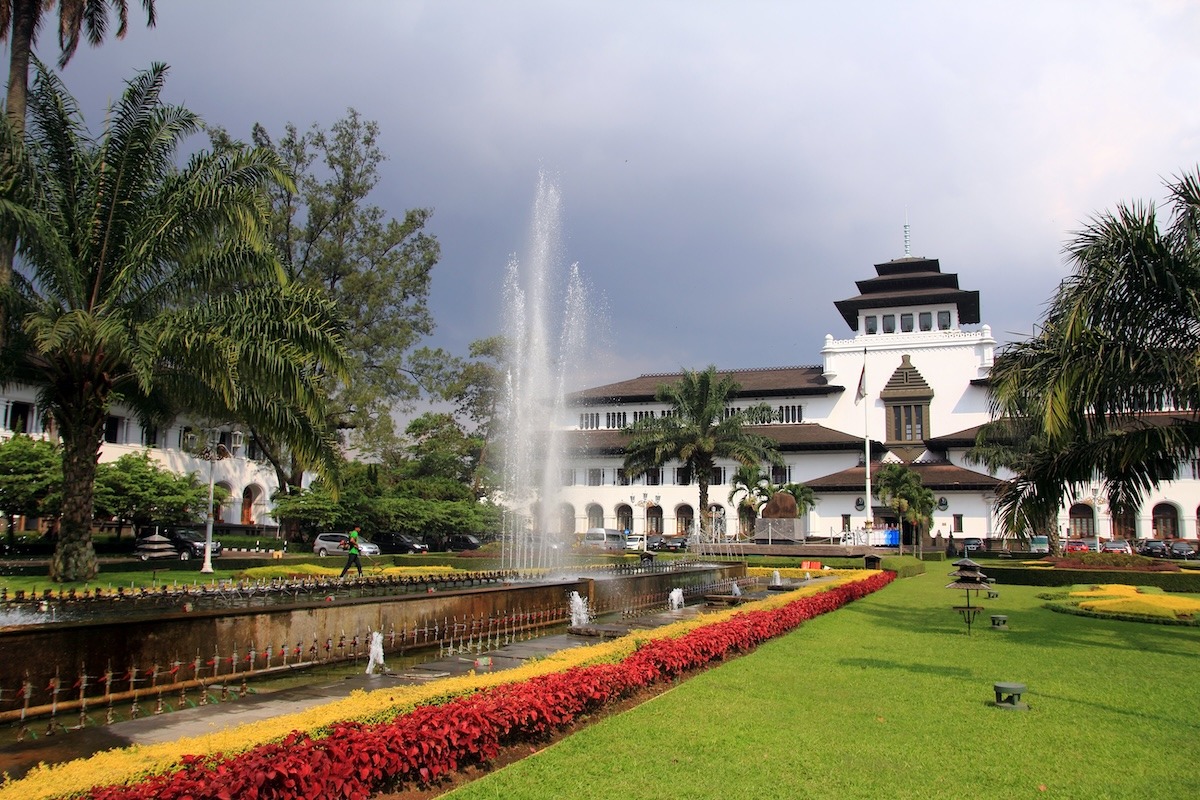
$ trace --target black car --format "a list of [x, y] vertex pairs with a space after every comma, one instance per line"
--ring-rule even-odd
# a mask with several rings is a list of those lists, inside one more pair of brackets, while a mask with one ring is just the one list
[[660, 551], [669, 552], [682, 552], [687, 550], [688, 546], [688, 538], [685, 536], [670, 536], [663, 538], [658, 548]]
[[389, 554], [421, 554], [426, 553], [430, 550], [426, 544], [405, 533], [397, 532], [379, 532], [373, 536], [374, 543], [378, 545], [382, 553]]
[[1182, 540], [1176, 540], [1171, 543], [1169, 549], [1169, 558], [1176, 559], [1190, 560], [1197, 557], [1196, 547], [1190, 542]]
[[1170, 557], [1168, 546], [1164, 541], [1155, 539], [1145, 540], [1139, 552], [1141, 555], [1149, 557], [1166, 558]]
[[452, 534], [446, 538], [446, 548], [450, 551], [461, 551], [478, 549], [481, 545], [481, 541], [475, 536], [468, 534]]
[[[141, 560], [176, 556], [181, 560], [200, 559], [204, 557], [205, 540], [206, 536], [204, 532], [188, 528], [162, 528], [155, 534], [140, 539], [134, 552]], [[222, 547], [219, 541], [213, 540], [209, 557], [215, 558], [221, 555]]]

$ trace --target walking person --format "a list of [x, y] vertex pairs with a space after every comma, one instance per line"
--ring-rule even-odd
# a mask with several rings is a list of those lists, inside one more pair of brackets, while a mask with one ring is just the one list
[[356, 526], [349, 534], [348, 540], [344, 543], [348, 551], [348, 558], [340, 576], [343, 579], [352, 565], [357, 566], [358, 576], [361, 577], [363, 573], [360, 557], [359, 544], [360, 527]]

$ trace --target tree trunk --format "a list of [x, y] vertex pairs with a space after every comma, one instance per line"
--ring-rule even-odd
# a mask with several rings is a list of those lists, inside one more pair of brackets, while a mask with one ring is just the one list
[[60, 419], [60, 433], [63, 443], [63, 485], [73, 487], [72, 491], [64, 492], [59, 535], [50, 565], [50, 578], [57, 582], [73, 582], [91, 580], [99, 571], [91, 533], [93, 517], [94, 483], [104, 422], [103, 405], [98, 405], [79, 414], [79, 419], [71, 420]]
[[711, 536], [710, 541], [715, 542], [715, 521], [709, 513], [708, 504], [708, 493], [709, 485], [707, 477], [702, 477], [703, 473], [697, 470], [697, 475], [699, 491], [699, 499], [700, 507], [699, 511], [701, 523], [700, 540], [703, 544], [705, 540], [705, 521], [708, 520], [708, 532]]

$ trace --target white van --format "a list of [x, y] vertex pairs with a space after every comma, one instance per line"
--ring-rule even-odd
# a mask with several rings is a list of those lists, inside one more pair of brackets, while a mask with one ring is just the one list
[[626, 547], [626, 538], [623, 532], [617, 529], [589, 528], [585, 534], [580, 546], [585, 549], [613, 551], [623, 551]]
[[1030, 552], [1034, 554], [1049, 554], [1049, 541], [1048, 536], [1036, 535], [1030, 537]]

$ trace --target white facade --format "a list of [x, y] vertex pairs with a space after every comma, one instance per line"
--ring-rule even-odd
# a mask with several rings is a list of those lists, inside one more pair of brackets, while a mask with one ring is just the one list
[[[847, 338], [824, 337], [820, 366], [727, 371], [742, 385], [742, 393], [731, 406], [744, 408], [763, 401], [777, 411], [777, 421], [758, 430], [778, 440], [787, 466], [772, 481], [805, 483], [815, 490], [818, 502], [800, 521], [804, 534], [826, 538], [846, 531], [879, 544], [883, 532], [862, 531], [869, 516], [865, 498], [864, 437], [871, 440], [872, 463], [903, 462], [920, 473], [939, 501], [930, 536], [1003, 538], [994, 510], [996, 477], [964, 460], [976, 428], [990, 420], [986, 381], [993, 362], [996, 343], [989, 326], [979, 323], [979, 294], [958, 289], [956, 275], [942, 273], [936, 259], [905, 258], [876, 265], [877, 277], [858, 282], [860, 295], [835, 303], [853, 334]], [[619, 431], [645, 413], [661, 414], [666, 407], [652, 398], [657, 385], [677, 381], [678, 374], [644, 376], [575, 393], [568, 438], [570, 453], [559, 499], [561, 529], [580, 533], [591, 526], [667, 533], [688, 532], [698, 516], [698, 486], [679, 481], [678, 464], [668, 464], [659, 474], [625, 481], [621, 472], [624, 436]], [[1137, 538], [1196, 538], [1200, 513], [1200, 460], [1182, 466], [1179, 478], [1149, 495], [1136, 517], [1116, 526], [1101, 498], [1089, 496], [1064, 509], [1058, 522], [1061, 535]], [[729, 498], [736, 462], [720, 463], [709, 488], [709, 503], [725, 516], [727, 532], [737, 531], [736, 508]], [[877, 529], [886, 512], [877, 506], [872, 513]]]
[[[145, 452], [164, 467], [177, 474], [195, 473], [200, 482], [207, 485], [211, 476], [215, 486], [225, 488], [230, 498], [218, 509], [214, 519], [214, 523], [273, 529], [278, 525], [271, 514], [273, 506], [270, 499], [278, 488], [277, 474], [267, 461], [256, 459], [257, 452], [252, 444], [239, 448], [230, 457], [210, 462], [197, 457], [187, 450], [186, 434], [192, 430], [181, 420], [165, 428], [144, 429], [127, 409], [116, 405], [109, 413], [99, 460], [103, 463], [115, 461], [127, 454]], [[44, 428], [33, 389], [10, 386], [0, 397], [0, 439], [6, 440], [19, 431], [36, 438], [54, 438], [53, 431]], [[203, 447], [204, 431], [197, 430]]]

